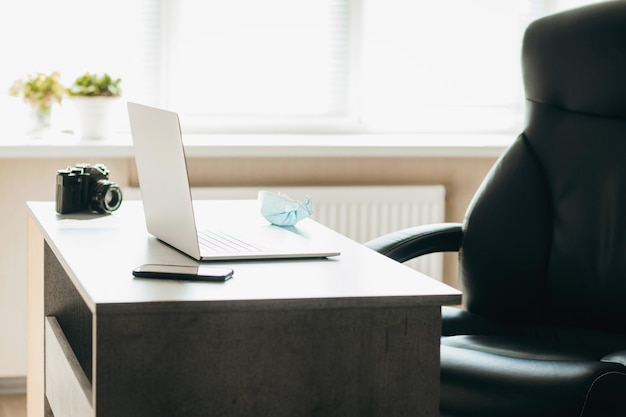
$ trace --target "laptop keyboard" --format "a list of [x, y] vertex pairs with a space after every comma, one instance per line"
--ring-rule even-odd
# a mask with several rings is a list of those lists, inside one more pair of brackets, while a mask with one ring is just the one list
[[199, 244], [206, 250], [216, 254], [229, 253], [250, 253], [261, 252], [261, 249], [252, 244], [246, 242], [224, 232], [212, 230], [198, 231]]

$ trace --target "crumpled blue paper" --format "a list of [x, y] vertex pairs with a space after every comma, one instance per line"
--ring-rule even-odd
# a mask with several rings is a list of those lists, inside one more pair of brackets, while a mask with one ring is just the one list
[[258, 198], [261, 203], [261, 214], [271, 223], [278, 226], [292, 226], [301, 220], [313, 214], [313, 211], [309, 197], [307, 196], [304, 201], [296, 201], [284, 194], [261, 190], [258, 194]]

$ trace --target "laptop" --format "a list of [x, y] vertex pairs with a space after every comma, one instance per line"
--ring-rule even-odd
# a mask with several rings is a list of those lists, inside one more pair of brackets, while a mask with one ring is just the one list
[[223, 260], [316, 258], [340, 255], [338, 250], [321, 242], [315, 242], [297, 233], [297, 227], [287, 228], [272, 225], [263, 219], [257, 206], [247, 201], [216, 201], [205, 204], [203, 210], [215, 210], [215, 212], [203, 212], [199, 218], [212, 220], [216, 225], [198, 224], [195, 213], [202, 205], [193, 201], [190, 186], [179, 118], [177, 113], [140, 104], [127, 102], [128, 110], [138, 176], [148, 232], [160, 240], [199, 261]]

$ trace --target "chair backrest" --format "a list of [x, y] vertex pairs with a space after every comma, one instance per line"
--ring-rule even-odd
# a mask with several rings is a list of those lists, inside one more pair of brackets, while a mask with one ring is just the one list
[[610, 1], [580, 8], [539, 19], [527, 28], [523, 44], [522, 63], [527, 103], [527, 124], [525, 130], [497, 162], [479, 189], [467, 212], [464, 228], [464, 239], [460, 253], [460, 280], [468, 310], [496, 318], [519, 323], [592, 328], [626, 333], [626, 1]]

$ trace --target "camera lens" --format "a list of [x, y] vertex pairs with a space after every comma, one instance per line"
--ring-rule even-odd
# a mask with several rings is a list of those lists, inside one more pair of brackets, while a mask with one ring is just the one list
[[110, 213], [118, 209], [122, 202], [122, 191], [115, 183], [105, 180], [99, 180], [94, 191], [90, 205], [90, 209], [103, 213]]
[[114, 188], [110, 187], [107, 191], [104, 198], [104, 205], [110, 209], [115, 210], [115, 208], [119, 207], [121, 201], [121, 197], [117, 190]]

